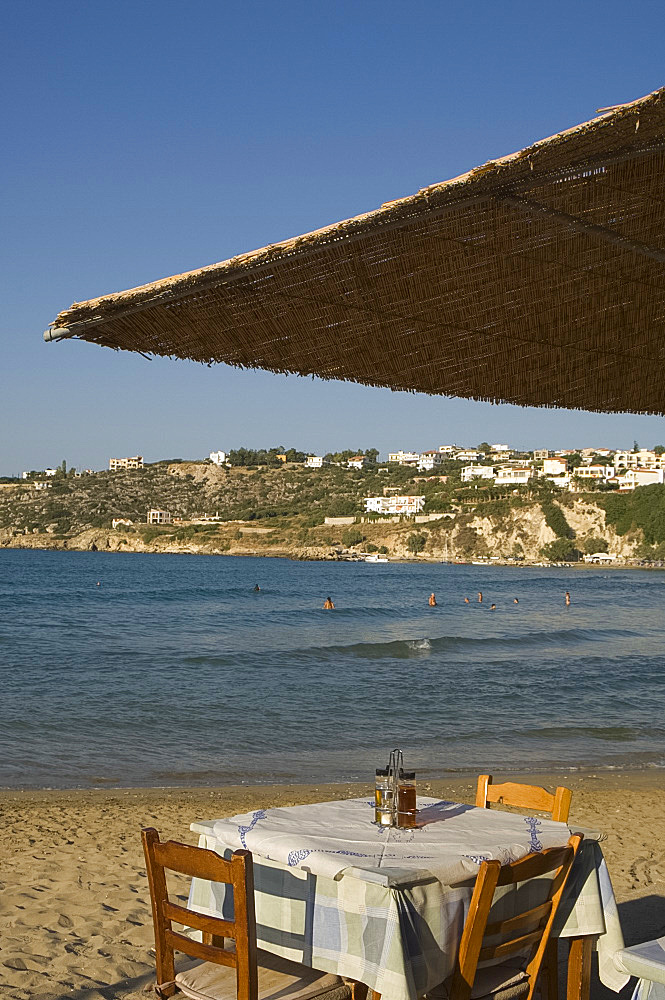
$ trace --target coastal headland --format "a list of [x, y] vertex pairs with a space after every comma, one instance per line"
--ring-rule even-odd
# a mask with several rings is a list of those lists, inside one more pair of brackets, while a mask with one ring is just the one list
[[[152, 924], [139, 829], [154, 825], [164, 837], [196, 844], [197, 836], [189, 831], [191, 821], [223, 817], [252, 809], [366, 795], [372, 790], [368, 784], [323, 785], [319, 784], [190, 788], [0, 791], [0, 809], [4, 817], [0, 837], [4, 913], [13, 915], [5, 928], [0, 964], [0, 985], [11, 1000], [60, 1000], [65, 996], [81, 1000], [114, 1000], [121, 997], [141, 998], [153, 978]], [[571, 823], [604, 831], [603, 850], [612, 878], [627, 944], [665, 933], [662, 899], [665, 885], [665, 777], [662, 772], [571, 772], [527, 777], [550, 787], [563, 783], [573, 790]], [[424, 782], [419, 785], [420, 793], [473, 803], [475, 783], [471, 775], [452, 780]], [[593, 1000], [616, 996], [595, 983]], [[183, 879], [181, 895], [186, 898], [187, 886]]]
[[[665, 539], [658, 534], [661, 508], [665, 509], [665, 486], [646, 486], [629, 495], [603, 492], [565, 493], [542, 486], [507, 490], [465, 488], [453, 471], [447, 475], [423, 476], [403, 467], [359, 470], [330, 466], [315, 470], [289, 463], [277, 468], [218, 467], [207, 462], [159, 462], [144, 468], [54, 479], [48, 489], [36, 490], [33, 483], [13, 485], [0, 490], [0, 547], [119, 552], [155, 552], [324, 559], [356, 558], [375, 553], [399, 560], [463, 561], [492, 560], [517, 565], [575, 561], [595, 551], [611, 558], [612, 564], [657, 563], [665, 558]], [[413, 517], [389, 517], [363, 512], [363, 498], [374, 495], [388, 495], [397, 491], [425, 496], [424, 515]], [[166, 513], [168, 523], [147, 524], [147, 511], [153, 508]]]

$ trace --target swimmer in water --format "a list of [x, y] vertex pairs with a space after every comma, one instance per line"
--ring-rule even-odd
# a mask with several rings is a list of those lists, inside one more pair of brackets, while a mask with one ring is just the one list
[[565, 593], [565, 602], [566, 606], [570, 606], [571, 602], [570, 594], [567, 590]]
[[464, 603], [469, 604], [470, 602], [468, 597], [465, 597], [464, 599]]
[[490, 610], [494, 610], [496, 609], [496, 605], [491, 603]]
[[432, 592], [429, 597], [429, 598], [428, 602], [430, 607], [434, 607], [437, 606], [436, 598], [434, 593]]
[[323, 609], [333, 609], [336, 607], [335, 606], [330, 597], [328, 596], [325, 601], [323, 607]]
[[483, 598], [482, 592], [478, 592], [478, 602], [482, 604]]
[[101, 585], [100, 581], [97, 581], [96, 586], [98, 587], [102, 586]]
[[517, 598], [514, 598], [513, 601], [514, 604], [518, 604], [519, 602]]
[[253, 592], [260, 592], [260, 587], [257, 582], [253, 589]]

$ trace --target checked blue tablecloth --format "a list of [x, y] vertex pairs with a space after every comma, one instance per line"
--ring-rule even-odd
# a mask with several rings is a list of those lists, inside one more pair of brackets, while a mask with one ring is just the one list
[[[191, 829], [199, 834], [199, 844], [225, 856], [242, 847], [253, 853], [258, 944], [262, 948], [313, 967], [362, 982], [390, 1000], [416, 1000], [450, 975], [480, 861], [497, 857], [503, 864], [544, 848], [566, 844], [571, 831], [565, 823], [427, 798], [418, 798], [418, 829], [406, 830], [380, 828], [373, 824], [373, 803], [360, 799], [260, 810], [227, 819], [192, 823]], [[604, 984], [617, 991], [629, 980], [613, 963], [613, 955], [624, 945], [614, 895], [599, 843], [586, 838], [572, 871], [555, 933], [561, 937], [598, 936], [599, 973]], [[232, 912], [231, 894], [223, 885], [193, 879], [188, 904], [198, 911], [228, 918]], [[510, 915], [515, 888], [506, 888], [497, 903], [496, 920]], [[544, 885], [540, 879], [526, 884], [536, 906]]]

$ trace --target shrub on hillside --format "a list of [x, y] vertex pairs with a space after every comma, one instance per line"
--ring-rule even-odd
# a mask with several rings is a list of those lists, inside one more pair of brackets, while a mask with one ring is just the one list
[[574, 533], [567, 521], [563, 512], [559, 506], [553, 502], [545, 501], [541, 503], [541, 508], [545, 517], [546, 524], [554, 531], [558, 538], [567, 539], [574, 537]]
[[665, 541], [665, 486], [656, 484], [637, 488], [629, 494], [614, 494], [597, 499], [597, 503], [605, 509], [607, 523], [613, 525], [617, 533], [623, 536], [632, 529], [639, 528], [643, 531], [645, 540], [652, 544]]
[[348, 528], [342, 535], [342, 542], [347, 547], [351, 547], [359, 544], [363, 542], [364, 538], [363, 534], [357, 528]]

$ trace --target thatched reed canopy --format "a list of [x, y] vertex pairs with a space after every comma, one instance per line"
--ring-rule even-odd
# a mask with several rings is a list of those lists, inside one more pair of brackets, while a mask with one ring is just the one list
[[352, 219], [197, 270], [74, 305], [57, 316], [45, 339], [75, 337], [117, 349], [358, 382], [375, 386], [476, 399], [611, 412], [665, 413], [665, 88], [506, 157]]

